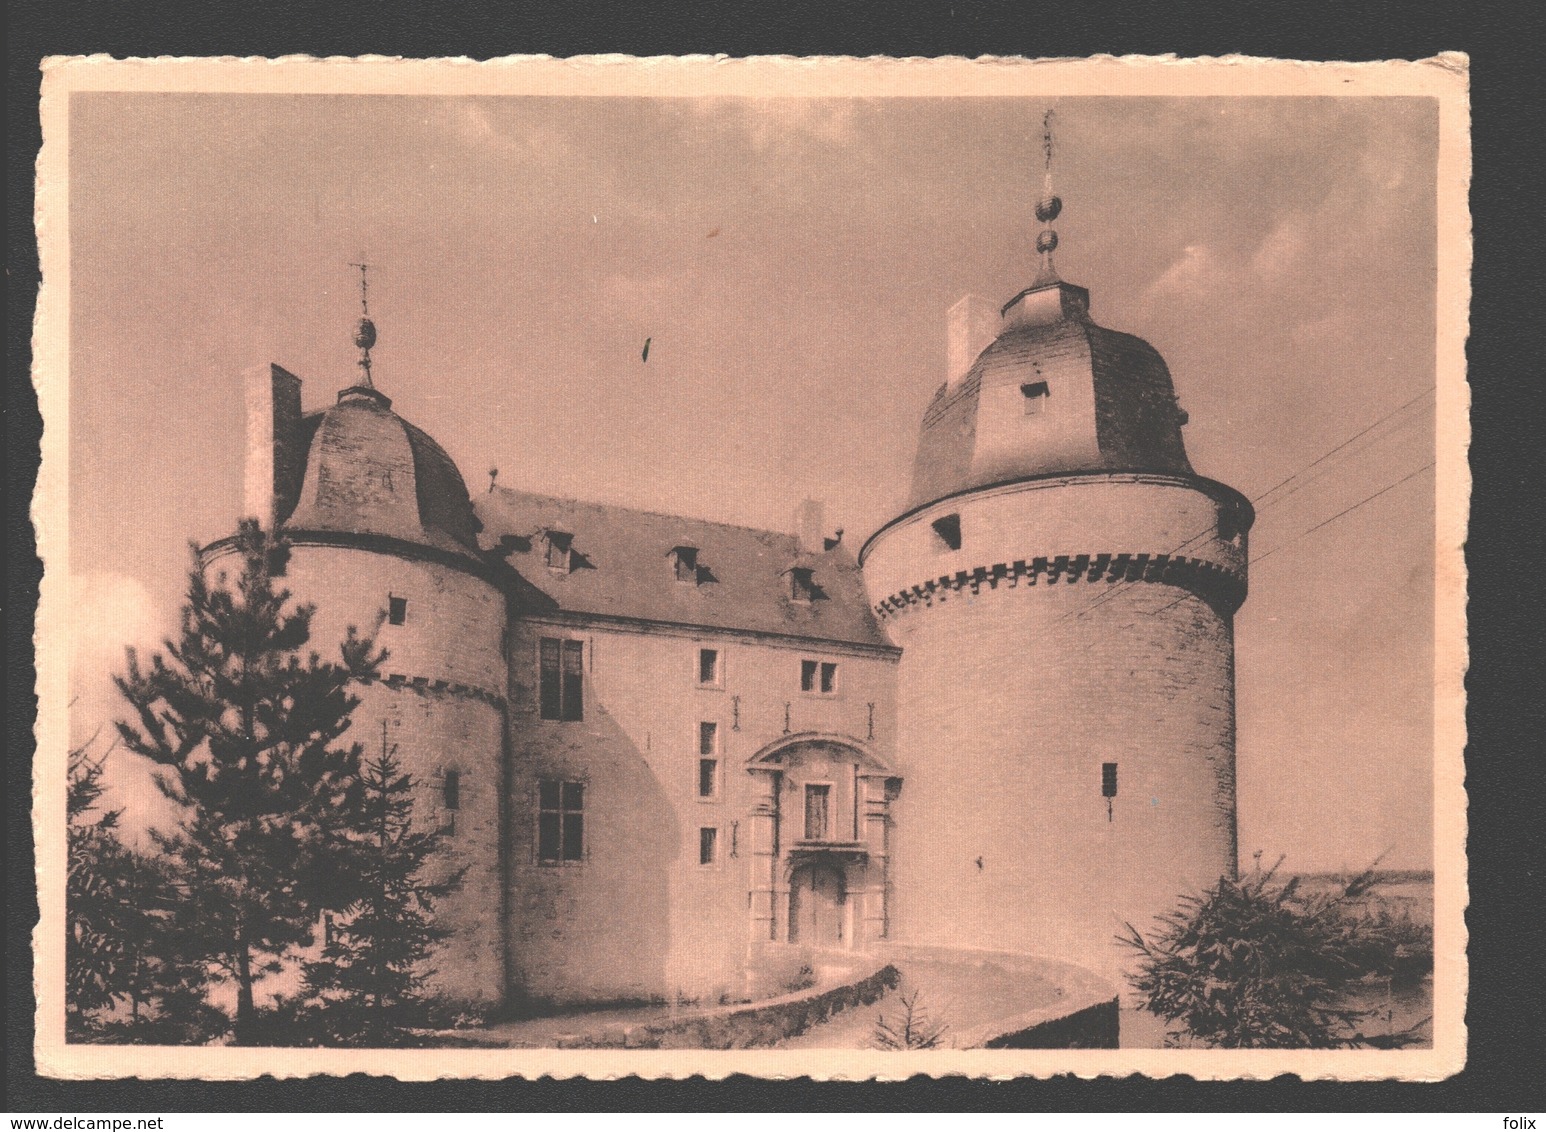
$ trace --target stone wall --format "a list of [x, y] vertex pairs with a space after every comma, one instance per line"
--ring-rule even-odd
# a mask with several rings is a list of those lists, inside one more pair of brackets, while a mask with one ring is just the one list
[[[378, 681], [358, 688], [359, 704], [345, 739], [361, 743], [368, 758], [379, 756], [384, 739], [416, 782], [414, 821], [419, 828], [447, 828], [446, 848], [436, 867], [445, 872], [466, 868], [460, 888], [442, 900], [437, 918], [455, 934], [436, 950], [428, 990], [459, 1000], [497, 1002], [504, 998], [503, 891], [500, 864], [505, 786], [504, 597], [485, 581], [449, 566], [363, 550], [301, 544], [294, 546], [282, 579], [296, 601], [316, 604], [309, 648], [334, 661], [350, 625], [375, 638], [388, 654]], [[402, 625], [381, 623], [393, 595], [408, 601]], [[445, 790], [447, 771], [458, 773], [458, 810], [449, 811]], [[227, 554], [211, 559], [210, 570], [232, 569], [236, 559]]]
[[[1087, 551], [1086, 569], [926, 590], [887, 609], [887, 628], [904, 651], [898, 670], [898, 767], [905, 785], [893, 808], [894, 937], [902, 941], [987, 948], [1070, 959], [1119, 980], [1127, 957], [1114, 940], [1128, 920], [1145, 928], [1183, 892], [1200, 890], [1236, 867], [1232, 610], [1236, 592], [1243, 594], [1244, 539], [1219, 532], [1220, 509], [1234, 505], [1226, 488], [1217, 495], [1169, 477], [1094, 476], [1039, 482], [952, 502], [961, 524], [961, 550], [942, 552], [929, 527], [935, 507], [876, 537], [866, 561], [866, 577], [878, 601], [931, 577], [950, 577], [970, 563], [1024, 560]], [[1211, 566], [1238, 590], [1116, 577], [1089, 567], [1102, 555], [1172, 552], [1185, 543], [1187, 555]], [[1117, 796], [1102, 796], [1105, 763], [1117, 764]]]
[[[749, 897], [755, 882], [750, 820], [758, 786], [746, 768], [752, 757], [787, 734], [806, 732], [843, 736], [860, 749], [888, 750], [892, 735], [893, 654], [839, 647], [812, 648], [767, 637], [628, 628], [578, 618], [552, 621], [520, 620], [511, 628], [510, 681], [512, 751], [509, 922], [511, 993], [533, 1005], [672, 999], [712, 1002], [744, 994], [752, 921]], [[585, 784], [584, 859], [570, 864], [540, 864], [536, 853], [537, 793], [544, 778]], [[572, 723], [539, 719], [537, 679], [539, 640], [546, 635], [583, 642], [584, 720]], [[704, 721], [718, 724], [720, 777], [715, 797], [698, 797], [699, 728]], [[801, 693], [801, 659], [837, 661], [839, 689], [828, 696]], [[699, 648], [720, 649], [724, 676], [715, 686], [698, 683]], [[699, 864], [700, 829], [718, 829], [718, 858], [711, 866]]]

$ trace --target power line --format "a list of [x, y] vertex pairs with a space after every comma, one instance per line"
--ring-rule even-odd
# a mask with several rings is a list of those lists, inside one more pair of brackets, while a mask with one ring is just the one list
[[[1421, 474], [1435, 466], [1435, 462], [1430, 462], [1378, 491], [1367, 496], [1327, 519], [1311, 527], [1268, 551], [1249, 560], [1248, 565], [1253, 565], [1304, 538]], [[1166, 611], [1178, 604], [1185, 598], [1185, 594], [1155, 611], [1153, 615], [1157, 615]]]
[[[1261, 504], [1256, 508], [1259, 515], [1321, 477], [1317, 476], [1273, 500], [1262, 502], [1267, 497], [1315, 468], [1394, 417], [1405, 411], [1434, 392], [1437, 386], [1430, 387], [1386, 413], [1276, 484], [1250, 499], [1253, 504]], [[1125, 580], [1081, 606], [1062, 615], [1055, 623], [1089, 612], [1114, 599], [1140, 583], [1141, 579]], [[1194, 534], [1166, 552], [1165, 556], [1173, 555], [1211, 534], [1213, 529], [1211, 525]], [[1370, 442], [1375, 443], [1395, 433], [1394, 429]]]
[[1410, 480], [1425, 471], [1435, 467], [1436, 461], [1431, 461], [1378, 491], [1364, 498], [1270, 550], [1250, 560], [1250, 564], [1255, 564], [1315, 532]]
[[1404, 411], [1435, 391], [1436, 386], [1431, 386], [1420, 393], [1345, 440], [1312, 462], [1272, 487], [1254, 497], [1253, 502], [1264, 499], [1318, 465], [1392, 417]]

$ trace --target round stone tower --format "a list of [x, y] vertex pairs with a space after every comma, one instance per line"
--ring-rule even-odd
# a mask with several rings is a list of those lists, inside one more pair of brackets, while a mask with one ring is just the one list
[[[1048, 227], [1038, 239], [1042, 274], [984, 325], [969, 308], [952, 311], [954, 372], [924, 414], [909, 505], [867, 542], [860, 557], [872, 602], [901, 653], [897, 693], [897, 764], [905, 786], [894, 805], [891, 937], [902, 942], [1046, 954], [1118, 975], [1129, 959], [1115, 939], [1127, 922], [1147, 931], [1154, 917], [1236, 869], [1233, 616], [1246, 594], [1246, 534], [1255, 516], [1241, 493], [1193, 473], [1180, 434], [1185, 422], [1165, 363], [1148, 343], [1091, 322], [1087, 291], [1058, 280], [1050, 260], [1057, 236]], [[1054, 196], [1037, 206], [1048, 224], [1061, 206]]]
[[[355, 340], [362, 350], [362, 377], [323, 412], [301, 415], [299, 379], [274, 365], [248, 374], [247, 512], [285, 533], [292, 547], [282, 581], [297, 601], [316, 605], [310, 647], [330, 656], [353, 625], [388, 653], [379, 679], [356, 690], [360, 700], [348, 736], [374, 758], [388, 744], [417, 785], [413, 820], [418, 828], [442, 827], [447, 833], [437, 870], [466, 869], [460, 888], [437, 904], [437, 921], [453, 933], [437, 950], [427, 989], [463, 1001], [497, 1002], [503, 994], [501, 834], [507, 671], [503, 650], [508, 612], [499, 579], [478, 552], [476, 520], [465, 483], [453, 461], [434, 440], [391, 410], [391, 402], [371, 382], [369, 356], [375, 328], [362, 318]], [[219, 543], [208, 554], [212, 569], [222, 569]]]

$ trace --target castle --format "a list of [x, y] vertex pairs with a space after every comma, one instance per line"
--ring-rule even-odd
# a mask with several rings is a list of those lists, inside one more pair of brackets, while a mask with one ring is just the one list
[[[312, 636], [320, 644], [373, 624], [389, 656], [379, 679], [362, 687], [353, 725], [366, 737], [385, 733], [419, 783], [418, 820], [439, 824], [465, 881], [439, 908], [453, 934], [435, 961], [434, 989], [462, 1000], [563, 1004], [750, 993], [773, 971], [835, 951], [879, 954], [895, 943], [1049, 955], [1113, 974], [1124, 959], [1113, 937], [1236, 869], [1233, 615], [1245, 597], [1250, 503], [1237, 491], [1193, 473], [1182, 439], [1183, 413], [1163, 359], [1146, 342], [1092, 322], [1087, 291], [1060, 280], [1051, 263], [1058, 198], [1039, 204], [1041, 273], [1002, 308], [969, 296], [949, 312], [949, 375], [924, 412], [907, 508], [854, 550], [808, 502], [790, 532], [767, 531], [494, 487], [473, 497], [444, 449], [398, 414], [370, 377], [374, 325], [360, 320], [361, 375], [325, 411], [303, 412], [300, 379], [274, 364], [248, 374], [245, 511], [292, 542], [284, 584], [317, 607]], [[207, 548], [208, 569], [227, 569], [233, 541]]]

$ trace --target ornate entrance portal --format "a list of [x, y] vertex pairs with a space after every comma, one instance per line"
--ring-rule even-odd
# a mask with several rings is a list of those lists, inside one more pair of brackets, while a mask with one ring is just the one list
[[887, 935], [889, 806], [900, 787], [900, 779], [860, 741], [835, 735], [794, 734], [761, 751], [747, 766], [759, 789], [750, 822], [751, 845], [750, 938], [753, 945], [785, 943], [822, 949], [864, 949]]

